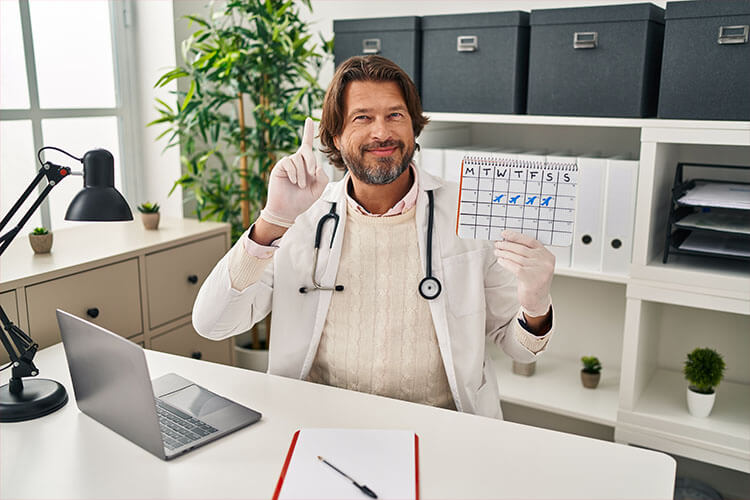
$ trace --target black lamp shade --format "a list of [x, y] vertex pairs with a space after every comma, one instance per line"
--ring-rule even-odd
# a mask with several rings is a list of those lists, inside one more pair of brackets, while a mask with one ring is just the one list
[[77, 221], [126, 221], [133, 220], [132, 212], [125, 199], [114, 187], [114, 158], [109, 151], [102, 149], [87, 151], [83, 158], [84, 189], [77, 194], [70, 204], [66, 213], [65, 219]]

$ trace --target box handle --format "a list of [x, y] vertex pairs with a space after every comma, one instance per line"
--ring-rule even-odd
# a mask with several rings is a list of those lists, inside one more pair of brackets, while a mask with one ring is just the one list
[[750, 25], [738, 25], [736, 26], [720, 26], [717, 42], [720, 44], [743, 44], [748, 42], [748, 34], [750, 30]]
[[598, 43], [598, 32], [574, 32], [574, 41], [573, 45], [574, 49], [593, 49], [597, 47]]
[[457, 37], [457, 52], [475, 52], [478, 48], [478, 36], [470, 35], [463, 35]]
[[381, 39], [377, 38], [373, 38], [369, 39], [362, 39], [362, 50], [363, 54], [379, 54], [381, 50]]

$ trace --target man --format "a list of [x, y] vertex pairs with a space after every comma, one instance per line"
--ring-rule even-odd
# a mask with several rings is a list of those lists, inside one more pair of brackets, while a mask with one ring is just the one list
[[[519, 233], [504, 232], [504, 241], [494, 243], [460, 239], [454, 234], [458, 188], [416, 168], [412, 162], [418, 136], [426, 122], [414, 84], [400, 67], [380, 56], [353, 57], [339, 66], [325, 96], [319, 135], [330, 162], [349, 171], [342, 181], [330, 185], [312, 152], [313, 122], [306, 120], [301, 149], [277, 163], [270, 176], [267, 204], [257, 221], [212, 271], [200, 291], [193, 312], [193, 324], [200, 335], [219, 340], [245, 331], [273, 310], [269, 373], [494, 417], [501, 417], [496, 377], [485, 348], [485, 338], [499, 345], [517, 361], [531, 362], [543, 351], [552, 332], [552, 311], [549, 293], [555, 258], [540, 242]], [[431, 274], [440, 282], [426, 293], [420, 286], [427, 273], [426, 259], [431, 253]], [[431, 238], [428, 242], [430, 212], [434, 220]]]

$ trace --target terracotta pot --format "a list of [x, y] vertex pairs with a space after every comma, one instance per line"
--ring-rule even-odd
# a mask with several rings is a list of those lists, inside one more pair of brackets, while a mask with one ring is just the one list
[[601, 377], [601, 373], [588, 373], [581, 369], [581, 380], [585, 388], [593, 389], [597, 387]]
[[687, 390], [687, 402], [689, 411], [692, 416], [703, 418], [707, 417], [711, 413], [715, 400], [716, 393], [714, 392], [710, 394], [705, 394], [693, 391], [689, 386]]
[[141, 213], [141, 218], [144, 228], [148, 230], [156, 230], [158, 227], [160, 219], [160, 215], [159, 211], [154, 213]]
[[525, 363], [519, 362], [514, 360], [512, 366], [512, 372], [515, 374], [525, 376], [530, 376], [534, 374], [535, 370], [536, 362], [534, 361], [530, 363]]
[[53, 241], [53, 233], [46, 233], [48, 234], [39, 235], [29, 234], [29, 241], [32, 248], [36, 254], [41, 254], [50, 253]]

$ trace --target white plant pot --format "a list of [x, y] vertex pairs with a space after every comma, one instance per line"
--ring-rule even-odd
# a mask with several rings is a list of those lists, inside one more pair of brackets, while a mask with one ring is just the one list
[[241, 346], [235, 345], [235, 362], [236, 366], [243, 368], [266, 373], [268, 365], [268, 350], [255, 350], [246, 348]]
[[692, 391], [689, 386], [687, 389], [687, 402], [689, 411], [692, 416], [704, 418], [708, 416], [711, 413], [715, 400], [716, 393], [708, 394], [703, 394]]

